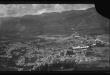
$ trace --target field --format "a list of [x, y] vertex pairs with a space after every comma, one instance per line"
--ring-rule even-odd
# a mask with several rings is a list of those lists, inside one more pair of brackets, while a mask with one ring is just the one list
[[[75, 37], [78, 35], [71, 35], [71, 36], [63, 38], [61, 39], [64, 39], [59, 42], [58, 43], [59, 39], [56, 39], [58, 38], [52, 40], [43, 38], [34, 40], [17, 42], [15, 41], [16, 42], [5, 41], [5, 40], [0, 42], [0, 61], [1, 68], [0, 70], [7, 70], [30, 71], [56, 71], [74, 70], [90, 70], [90, 72], [92, 67], [93, 69], [94, 70], [105, 70], [109, 68], [110, 68], [110, 64], [109, 60], [110, 50], [109, 52], [110, 47], [108, 46], [110, 46], [109, 42], [99, 41], [101, 40], [95, 40], [98, 38], [92, 38], [92, 37], [89, 39], [88, 40], [89, 36], [83, 37]], [[65, 38], [66, 38], [67, 38], [66, 41]], [[80, 69], [79, 67], [80, 65]]]

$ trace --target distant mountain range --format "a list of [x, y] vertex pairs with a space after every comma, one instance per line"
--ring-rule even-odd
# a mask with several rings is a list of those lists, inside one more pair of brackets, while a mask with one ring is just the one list
[[109, 32], [109, 27], [110, 21], [106, 18], [100, 15], [95, 9], [96, 8], [91, 8], [87, 10], [77, 10], [65, 11], [61, 13], [54, 12], [52, 13], [45, 13], [41, 15], [27, 15], [20, 17], [13, 17], [1, 18], [0, 27], [0, 33], [1, 37], [3, 35], [13, 36], [11, 35], [16, 36], [21, 36], [25, 37], [40, 35], [52, 34], [53, 36], [53, 34], [58, 35], [56, 34], [61, 35], [65, 35], [65, 34], [69, 35], [73, 33], [72, 27], [75, 31], [76, 31], [81, 34], [88, 35], [106, 34], [110, 33]]

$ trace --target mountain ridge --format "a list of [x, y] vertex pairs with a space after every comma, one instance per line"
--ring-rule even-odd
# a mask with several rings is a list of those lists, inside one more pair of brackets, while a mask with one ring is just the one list
[[[38, 32], [38, 35], [53, 34], [72, 34], [73, 30], [71, 29], [73, 28], [79, 33], [87, 35], [85, 34], [91, 34], [91, 32], [94, 34], [99, 34], [108, 33], [107, 29], [108, 30], [109, 30], [108, 27], [110, 25], [105, 25], [108, 21], [109, 20], [105, 18], [98, 13], [95, 8], [91, 8], [87, 10], [80, 10], [74, 11], [76, 10], [61, 12], [63, 13], [55, 13], [57, 12], [51, 13], [45, 13], [41, 15], [26, 15], [22, 17], [8, 17], [8, 19], [3, 21], [4, 22], [1, 22], [0, 28], [1, 34], [6, 31], [6, 33], [10, 31], [11, 33], [11, 31], [19, 34], [20, 35], [36, 35]], [[23, 30], [21, 31], [19, 30], [23, 27], [21, 26], [27, 27]]]

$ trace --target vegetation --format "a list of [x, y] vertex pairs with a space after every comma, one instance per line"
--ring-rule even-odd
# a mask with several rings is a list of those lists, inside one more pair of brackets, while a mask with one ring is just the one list
[[[55, 40], [51, 40], [43, 38], [34, 40], [24, 41], [18, 42], [10, 41], [12, 42], [5, 40], [7, 41], [1, 41], [0, 44], [0, 63], [1, 67], [8, 68], [8, 70], [13, 69], [11, 70], [26, 71], [40, 71], [45, 70], [43, 71], [60, 70], [66, 70], [69, 68], [69, 70], [75, 70], [76, 65], [82, 64], [91, 65], [95, 65], [100, 68], [100, 67], [104, 68], [106, 67], [110, 67], [109, 62], [109, 56], [110, 52], [109, 49], [109, 45], [108, 41], [107, 43], [101, 40], [95, 40], [98, 38], [94, 38], [87, 36], [83, 37], [81, 36], [77, 37], [77, 35], [71, 35], [71, 36], [60, 39]], [[64, 64], [68, 64], [69, 67], [66, 67], [68, 66]], [[105, 66], [101, 66], [101, 65], [106, 64]], [[75, 66], [69, 66], [70, 64]], [[1, 66], [4, 64], [5, 64], [5, 66]], [[62, 40], [63, 39], [65, 40]], [[11, 64], [13, 65], [10, 65]]]

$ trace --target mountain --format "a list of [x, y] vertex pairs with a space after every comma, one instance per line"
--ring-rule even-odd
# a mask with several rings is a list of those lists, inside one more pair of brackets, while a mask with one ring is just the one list
[[91, 35], [104, 34], [108, 34], [109, 32], [109, 27], [110, 21], [106, 18], [100, 15], [95, 9], [96, 8], [91, 8], [87, 10], [77, 10], [65, 11], [61, 13], [54, 12], [52, 13], [45, 13], [41, 15], [27, 15], [20, 17], [8, 17], [2, 20], [3, 19], [1, 18], [2, 22], [1, 20], [0, 29], [0, 35], [3, 36], [1, 35], [15, 36], [20, 37], [18, 36], [28, 37], [40, 35], [50, 34], [55, 35], [53, 34], [58, 35], [69, 35], [73, 33], [73, 32], [72, 28], [73, 29], [79, 33], [83, 35]]

